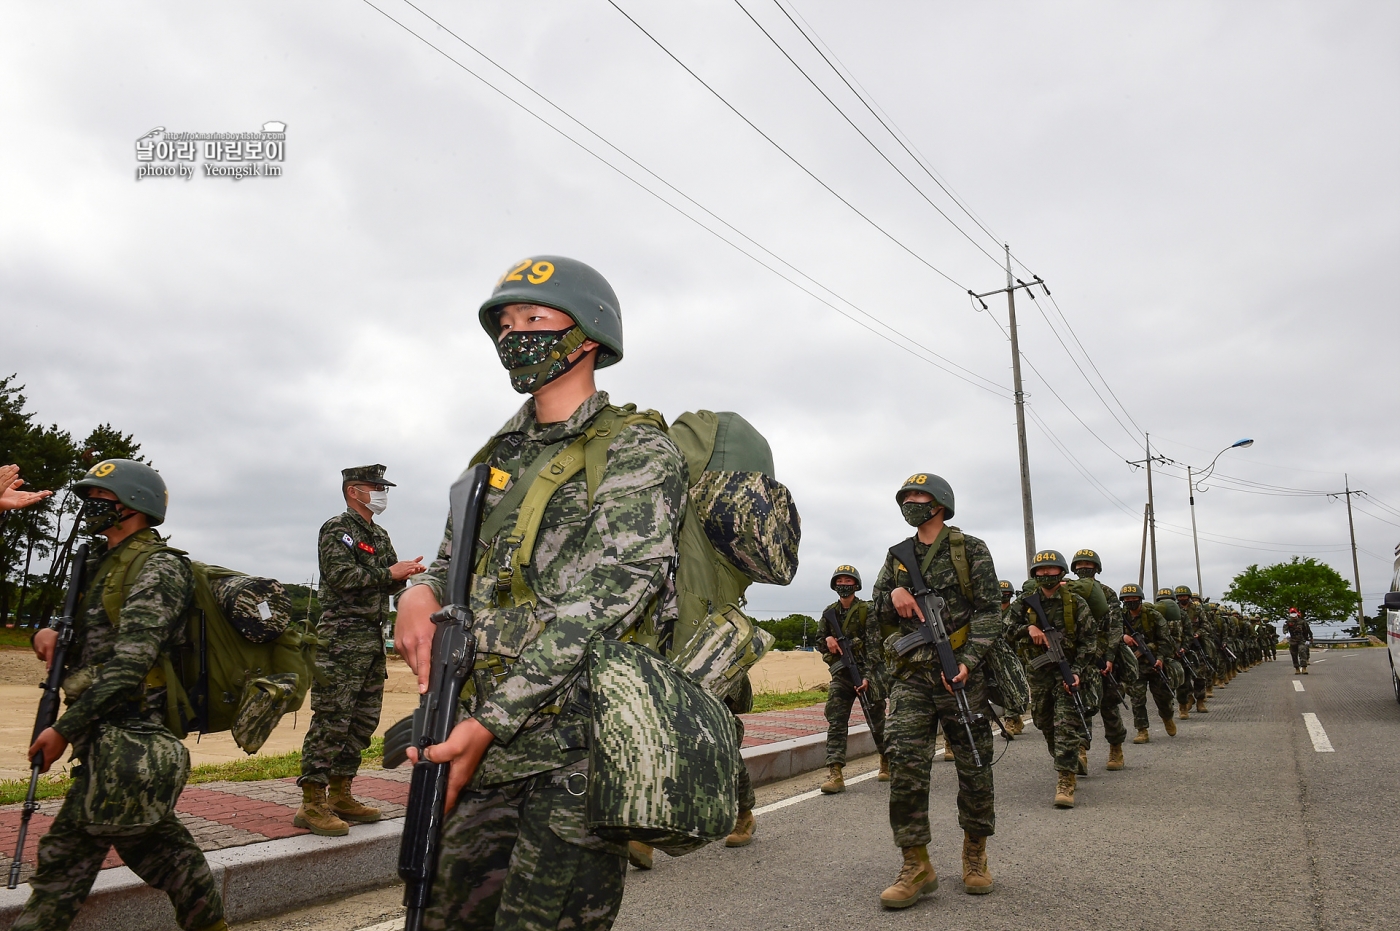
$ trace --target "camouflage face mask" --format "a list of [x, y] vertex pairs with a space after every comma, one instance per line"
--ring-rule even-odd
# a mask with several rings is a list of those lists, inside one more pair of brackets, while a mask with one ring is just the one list
[[925, 523], [933, 516], [933, 512], [938, 506], [934, 501], [925, 502], [905, 501], [900, 506], [901, 513], [908, 524], [914, 527], [918, 527]]
[[853, 596], [856, 592], [856, 586], [852, 584], [836, 584], [835, 590], [839, 597], [844, 598]]
[[84, 522], [84, 529], [91, 534], [98, 534], [119, 523], [122, 517], [118, 510], [118, 502], [109, 499], [97, 498], [89, 498], [85, 502], [81, 512], [81, 516]]
[[509, 371], [512, 388], [519, 393], [530, 393], [561, 376], [574, 367], [587, 353], [572, 361], [568, 358], [587, 338], [579, 327], [574, 326], [564, 330], [550, 331], [541, 330], [525, 331], [511, 330], [497, 342], [497, 351], [504, 367]]

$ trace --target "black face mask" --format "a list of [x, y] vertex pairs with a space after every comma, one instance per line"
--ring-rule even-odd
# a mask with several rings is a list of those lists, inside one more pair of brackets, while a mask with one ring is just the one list
[[839, 597], [844, 598], [853, 596], [857, 590], [855, 585], [845, 585], [839, 584], [835, 586], [835, 590]]
[[97, 498], [89, 498], [85, 502], [81, 512], [81, 516], [84, 522], [84, 528], [87, 532], [95, 535], [109, 529], [121, 521], [123, 517], [118, 510], [118, 502], [109, 499]]
[[1091, 579], [1095, 577], [1098, 570], [1092, 567], [1086, 567], [1075, 569], [1074, 571], [1077, 577], [1081, 579], [1089, 578]]
[[586, 353], [571, 361], [568, 357], [587, 339], [580, 327], [572, 326], [567, 329], [555, 331], [508, 331], [497, 343], [498, 356], [510, 374], [512, 388], [520, 394], [534, 391], [569, 371], [585, 357]]

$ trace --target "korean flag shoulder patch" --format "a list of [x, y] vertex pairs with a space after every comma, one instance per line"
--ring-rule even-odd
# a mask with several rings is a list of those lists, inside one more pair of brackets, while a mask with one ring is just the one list
[[354, 541], [352, 537], [348, 533], [342, 534], [342, 542], [349, 548], [354, 549]]

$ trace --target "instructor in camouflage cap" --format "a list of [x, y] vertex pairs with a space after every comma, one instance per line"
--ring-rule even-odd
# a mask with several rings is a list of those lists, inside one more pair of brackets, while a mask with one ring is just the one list
[[385, 465], [375, 464], [342, 470], [342, 490], [347, 510], [322, 524], [319, 535], [320, 600], [322, 612], [316, 633], [323, 643], [316, 652], [317, 674], [311, 689], [313, 716], [303, 744], [300, 783], [304, 801], [294, 817], [294, 824], [321, 835], [336, 836], [348, 833], [350, 823], [379, 821], [381, 812], [354, 799], [350, 786], [380, 718], [386, 672], [383, 627], [389, 618], [390, 597], [402, 589], [406, 579], [425, 570], [421, 556], [411, 561], [398, 561], [388, 533], [374, 521], [387, 507], [387, 489], [395, 484], [384, 479]]

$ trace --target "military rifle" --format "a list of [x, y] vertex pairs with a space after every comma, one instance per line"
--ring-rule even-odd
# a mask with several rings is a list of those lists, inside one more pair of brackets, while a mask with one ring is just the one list
[[1144, 635], [1132, 626], [1132, 617], [1125, 610], [1123, 618], [1124, 631], [1133, 638], [1143, 659], [1147, 661], [1150, 670], [1155, 671], [1164, 683], [1169, 683], [1164, 662], [1162, 667], [1156, 666], [1159, 661], [1154, 654]]
[[898, 639], [894, 646], [897, 653], [903, 656], [923, 646], [933, 646], [944, 679], [955, 699], [957, 711], [955, 718], [963, 727], [969, 742], [975, 766], [980, 768], [982, 764], [970, 723], [980, 723], [985, 717], [980, 714], [973, 715], [966, 693], [966, 682], [957, 680], [960, 671], [943, 618], [946, 601], [930, 589], [923, 578], [916, 555], [913, 536], [888, 550], [906, 569], [913, 589], [912, 594], [923, 618], [914, 631]]
[[1121, 683], [1117, 676], [1108, 668], [1109, 661], [1101, 658], [1097, 662], [1097, 668], [1107, 683], [1113, 686], [1118, 697], [1118, 703], [1127, 707], [1128, 703]]
[[1053, 663], [1057, 664], [1066, 689], [1069, 693], [1086, 733], [1092, 733], [1087, 721], [1087, 714], [1080, 691], [1080, 686], [1075, 684], [1075, 675], [1063, 650], [1064, 632], [1053, 627], [1050, 622], [1042, 600], [1041, 593], [1038, 591], [1023, 599], [1035, 612], [1046, 640], [1046, 652], [1031, 660], [1028, 664], [1033, 668], [1040, 669]]
[[[405, 931], [419, 931], [430, 900], [443, 826], [450, 762], [429, 762], [424, 756], [426, 748], [446, 741], [457, 723], [458, 706], [462, 690], [471, 675], [475, 662], [474, 618], [468, 604], [475, 546], [479, 534], [490, 473], [488, 465], [478, 464], [462, 475], [451, 487], [450, 498], [453, 526], [453, 544], [448, 576], [448, 605], [431, 615], [434, 625], [429, 685], [411, 719], [411, 742], [420, 755], [412, 770], [397, 871], [405, 883]], [[406, 720], [395, 725], [397, 741], [403, 741]], [[386, 751], [386, 767], [391, 760]]]
[[838, 661], [855, 689], [865, 719], [873, 734], [874, 730], [873, 718], [867, 691], [861, 687], [865, 679], [855, 658], [852, 644], [837, 616], [837, 612], [834, 607], [823, 614], [823, 620], [831, 631], [830, 635], [836, 640], [839, 651]]
[[[88, 545], [84, 543], [79, 545], [73, 556], [69, 583], [62, 616], [50, 622], [49, 628], [57, 631], [58, 637], [54, 647], [46, 680], [41, 685], [43, 691], [38, 708], [30, 746], [57, 720], [61, 701], [61, 688], [65, 674], [66, 655], [74, 639], [74, 621], [85, 580]], [[36, 800], [38, 781], [44, 767], [43, 754], [41, 750], [31, 760], [31, 775], [27, 795], [21, 813], [16, 851], [11, 866], [8, 879], [8, 889], [15, 889], [18, 885], [29, 824], [34, 813], [39, 806]]]

